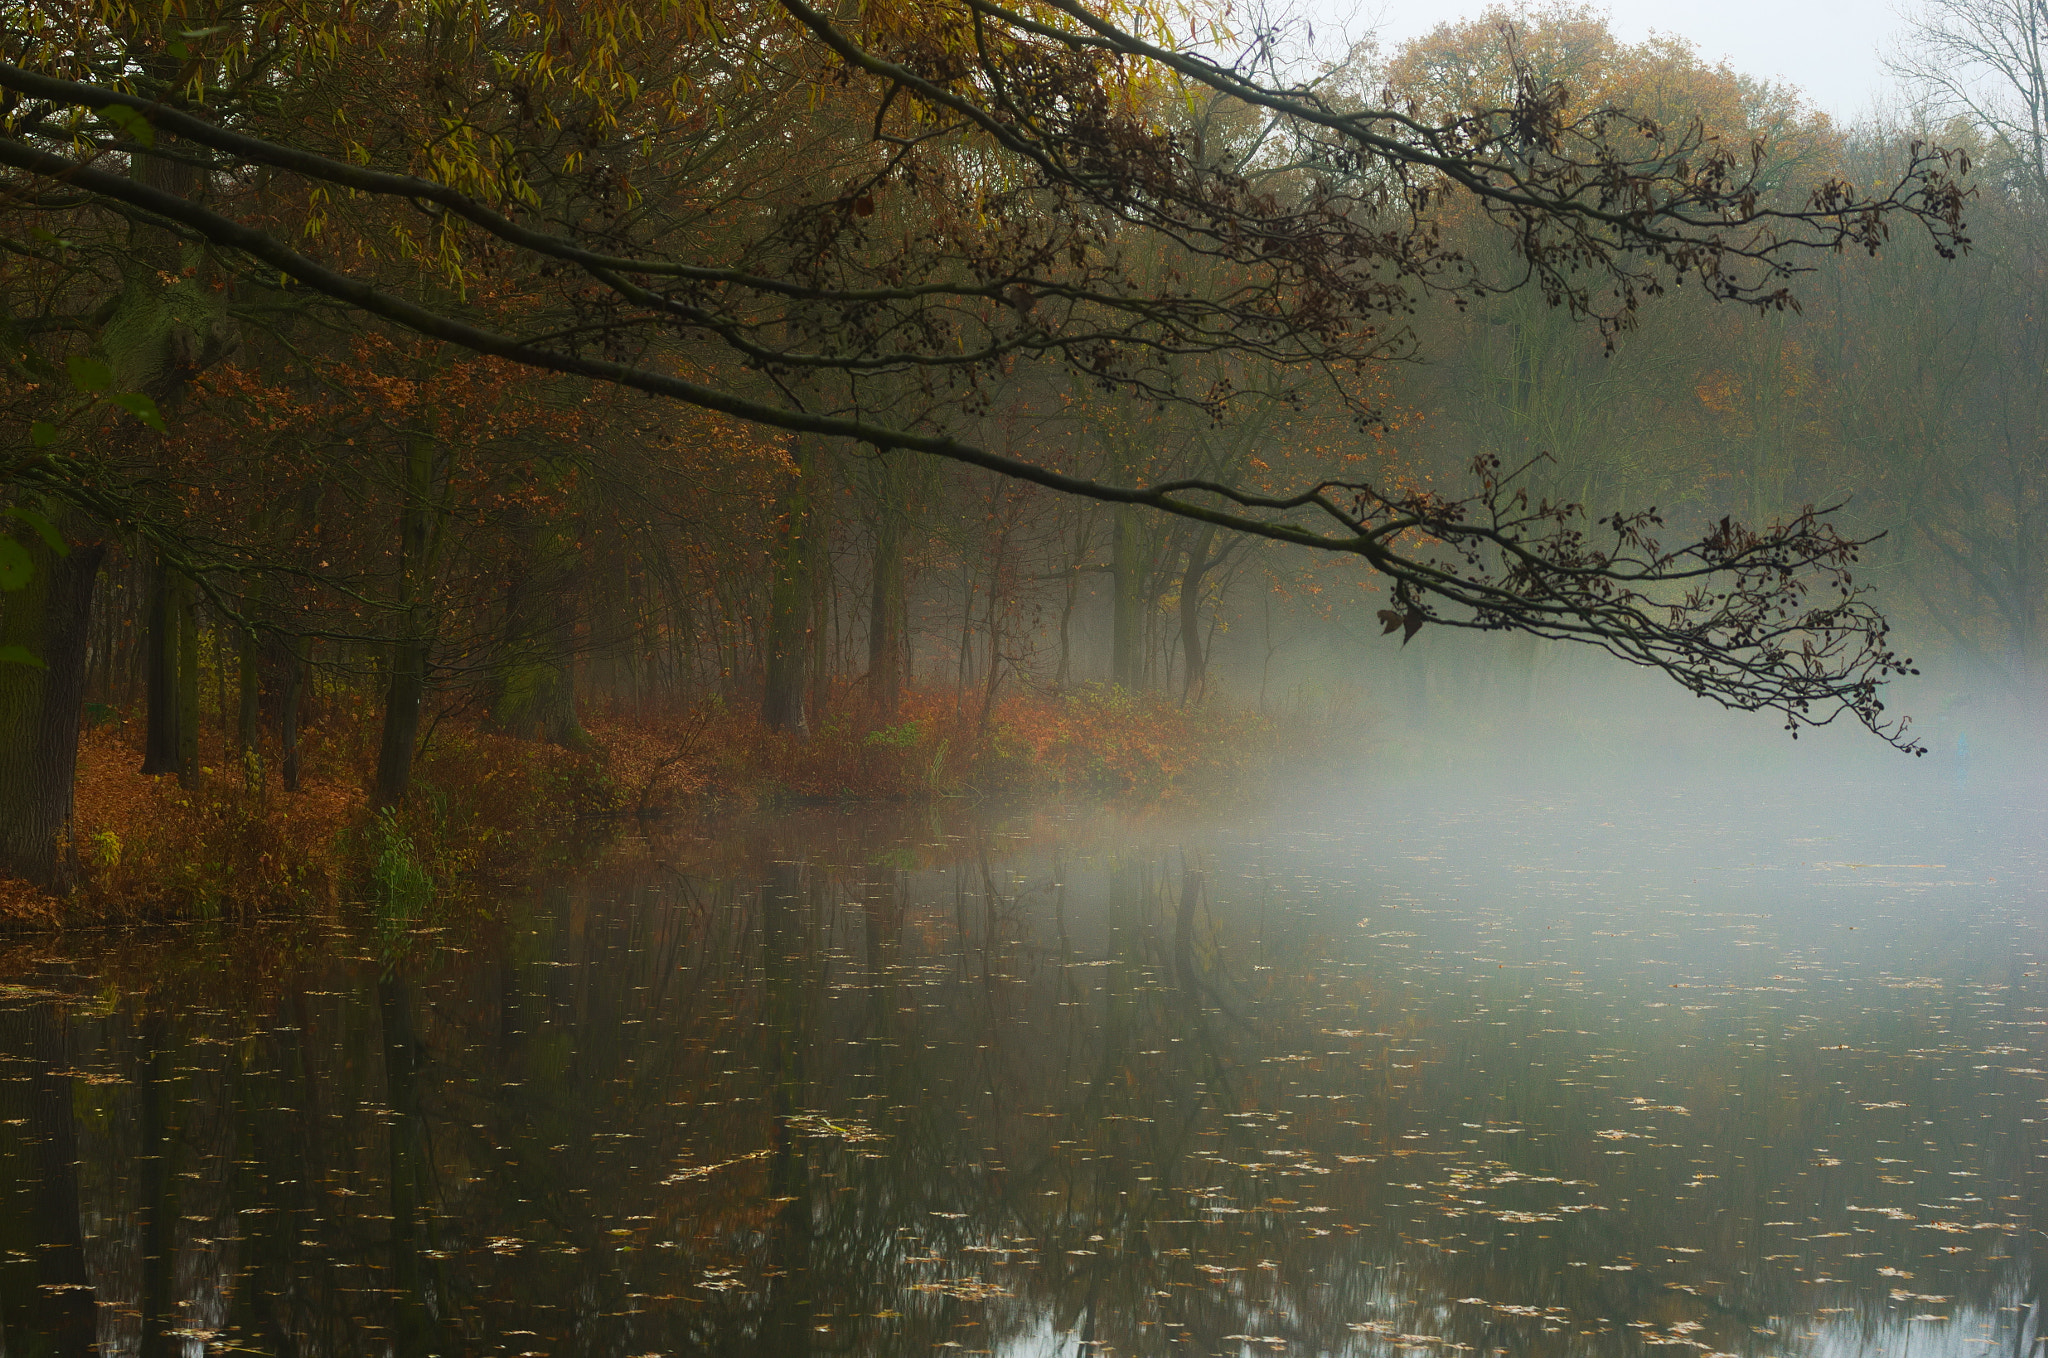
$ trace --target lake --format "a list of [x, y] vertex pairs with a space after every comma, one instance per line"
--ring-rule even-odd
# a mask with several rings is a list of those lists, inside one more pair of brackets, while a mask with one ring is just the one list
[[2039, 786], [1717, 784], [1563, 775], [1516, 795], [1450, 773], [1377, 788], [1326, 788], [1253, 813], [1065, 807], [803, 811], [628, 838], [578, 877], [397, 926], [361, 917], [8, 942], [0, 1003], [0, 1313], [5, 1353], [676, 1355], [2034, 1354], [2047, 1337], [2036, 1261], [2048, 1101], [2048, 935]]

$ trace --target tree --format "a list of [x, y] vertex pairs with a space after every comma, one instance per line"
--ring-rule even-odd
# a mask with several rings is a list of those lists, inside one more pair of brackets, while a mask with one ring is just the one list
[[[315, 18], [268, 3], [137, 27], [125, 10], [84, 0], [63, 10], [9, 8], [0, 145], [10, 193], [52, 223], [125, 218], [207, 248], [242, 303], [322, 300], [444, 345], [661, 396], [796, 435], [929, 455], [1120, 507], [1362, 560], [1393, 586], [1397, 630], [1433, 623], [1588, 641], [1736, 707], [1777, 709], [1794, 727], [1846, 714], [1902, 744], [1877, 691], [1903, 664], [1849, 572], [1860, 546], [1811, 512], [1753, 530], [1725, 523], [1673, 550], [1650, 538], [1655, 515], [1617, 516], [1594, 547], [1573, 508], [1523, 496], [1509, 473], [1487, 463], [1471, 496], [1424, 495], [1326, 474], [1278, 491], [1207, 478], [1095, 481], [1063, 461], [966, 437], [994, 384], [1026, 370], [1077, 377], [1119, 397], [1234, 418], [1240, 393], [1187, 381], [1188, 359], [1218, 355], [1325, 376], [1332, 397], [1369, 423], [1373, 371], [1406, 351], [1416, 299], [1494, 288], [1445, 237], [1440, 211], [1457, 203], [1492, 230], [1528, 286], [1609, 335], [1630, 326], [1643, 299], [1688, 281], [1718, 299], [1776, 310], [1816, 251], [1878, 248], [1903, 221], [1947, 255], [1965, 247], [1958, 162], [1926, 146], [1875, 193], [1830, 177], [1790, 192], [1759, 144], [1581, 99], [1522, 62], [1496, 100], [1430, 112], [1287, 74], [1270, 39], [1255, 36], [1235, 65], [1168, 42], [1139, 11], [1054, 0], [1017, 12], [980, 0], [839, 14], [796, 0], [736, 6], [714, 23], [695, 7], [401, 6], [370, 21], [345, 8]], [[127, 487], [82, 484], [64, 463], [11, 462], [6, 479], [119, 521]], [[1224, 157], [1167, 110], [1196, 98], [1239, 109], [1254, 153]], [[916, 392], [909, 403], [872, 400], [884, 388]]]
[[2006, 191], [2037, 208], [2048, 204], [2048, 0], [1927, 0], [1910, 21], [1899, 51], [1889, 63], [1936, 118], [1960, 118], [1982, 130], [1991, 142], [1987, 168]]

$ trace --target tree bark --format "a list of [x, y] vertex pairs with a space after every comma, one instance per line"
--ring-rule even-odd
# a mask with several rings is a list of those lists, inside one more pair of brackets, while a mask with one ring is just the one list
[[1114, 684], [1132, 693], [1143, 687], [1143, 591], [1146, 565], [1136, 511], [1120, 506], [1113, 510], [1112, 557], [1113, 614], [1111, 679]]
[[73, 887], [76, 856], [69, 846], [93, 588], [105, 550], [103, 543], [79, 544], [60, 557], [35, 533], [25, 529], [15, 537], [30, 554], [32, 575], [23, 588], [0, 599], [0, 646], [18, 645], [42, 663], [38, 666], [0, 661], [0, 870], [62, 895]]
[[551, 528], [534, 535], [526, 550], [526, 572], [512, 581], [507, 591], [501, 654], [494, 668], [491, 722], [502, 732], [524, 739], [538, 739], [570, 749], [586, 749], [590, 739], [578, 720], [574, 666], [580, 597], [579, 572], [572, 548], [563, 534]]
[[1201, 602], [1203, 581], [1214, 562], [1211, 552], [1218, 529], [1211, 525], [1200, 529], [1188, 551], [1188, 558], [1180, 592], [1179, 617], [1184, 666], [1182, 706], [1205, 690], [1207, 657], [1201, 630]]
[[434, 638], [430, 601], [433, 572], [431, 558], [438, 537], [435, 492], [440, 479], [438, 450], [431, 439], [418, 435], [408, 444], [400, 522], [400, 554], [398, 592], [399, 635], [392, 642], [379, 756], [373, 798], [379, 809], [402, 803], [409, 785]]
[[190, 785], [196, 773], [196, 731], [187, 732], [188, 721], [197, 714], [188, 712], [184, 697], [188, 686], [196, 690], [197, 677], [196, 594], [190, 579], [159, 558], [152, 569], [148, 608], [146, 654], [146, 727], [143, 774], [176, 774], [181, 784]]
[[830, 705], [835, 664], [834, 641], [837, 585], [832, 566], [829, 532], [829, 514], [811, 515], [809, 544], [811, 616], [809, 636], [810, 654], [807, 673], [808, 713], [822, 717]]
[[305, 668], [298, 641], [289, 639], [282, 646], [284, 676], [279, 715], [280, 773], [285, 791], [295, 793], [300, 790], [301, 772], [301, 749], [300, 734]]
[[770, 729], [807, 736], [806, 670], [811, 648], [808, 632], [812, 619], [811, 595], [814, 571], [811, 514], [812, 481], [817, 461], [811, 439], [796, 441], [796, 474], [785, 492], [773, 565], [769, 606], [762, 715]]
[[990, 589], [985, 618], [988, 637], [988, 668], [977, 729], [977, 736], [985, 736], [1002, 674], [1001, 629], [1000, 605], [1003, 592], [1003, 576], [1009, 532], [1007, 528], [996, 535], [990, 568]]
[[878, 505], [872, 572], [867, 692], [878, 720], [893, 721], [900, 708], [904, 676], [902, 663], [905, 623], [905, 580], [901, 532], [901, 510], [892, 496], [894, 477], [884, 473], [882, 496]]
[[237, 649], [238, 677], [237, 749], [245, 774], [253, 781], [260, 781], [260, 770], [250, 762], [259, 750], [261, 687], [258, 644], [253, 635], [245, 632], [239, 636]]
[[378, 765], [373, 796], [378, 808], [395, 806], [402, 802], [408, 790], [425, 693], [430, 643], [413, 637], [393, 643], [381, 734]]

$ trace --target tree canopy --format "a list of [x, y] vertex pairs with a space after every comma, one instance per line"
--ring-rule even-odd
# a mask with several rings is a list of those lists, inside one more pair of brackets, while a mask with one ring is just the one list
[[[1737, 307], [1793, 308], [1797, 277], [1830, 252], [1872, 252], [1908, 228], [1942, 257], [1967, 248], [1962, 157], [1919, 142], [1876, 184], [1785, 171], [1787, 139], [1742, 102], [1648, 101], [1640, 81], [1574, 85], [1504, 31], [1475, 79], [1369, 91], [1344, 70], [1291, 67], [1276, 33], [1232, 33], [1218, 14], [1056, 0], [898, 4], [517, 4], [171, 5], [160, 17], [99, 0], [14, 2], [0, 44], [0, 143], [15, 256], [56, 301], [13, 325], [20, 372], [62, 390], [50, 352], [22, 341], [67, 329], [140, 392], [202, 370], [235, 341], [213, 318], [260, 326], [267, 312], [366, 315], [400, 333], [536, 369], [636, 390], [755, 426], [877, 451], [923, 454], [1067, 494], [1364, 561], [1392, 585], [1387, 631], [1443, 625], [1589, 642], [1734, 707], [1778, 710], [1793, 728], [1846, 714], [1903, 747], [1912, 743], [1884, 714], [1878, 686], [1907, 667], [1854, 572], [1863, 543], [1813, 508], [1668, 543], [1655, 509], [1589, 521], [1579, 506], [1531, 493], [1521, 466], [1479, 456], [1472, 490], [1457, 494], [1311, 467], [1297, 479], [1091, 475], [1079, 456], [1001, 446], [975, 434], [999, 387], [1032, 377], [1225, 424], [1314, 387], [1367, 429], [1383, 416], [1375, 373], [1414, 350], [1416, 307], [1524, 287], [1611, 338], [1633, 325], [1647, 299], [1684, 284]], [[143, 531], [205, 583], [212, 568], [267, 569], [252, 544], [217, 550], [151, 508], [147, 477], [98, 449], [34, 446], [7, 455], [6, 483], [107, 525]], [[108, 323], [139, 330], [134, 269], [114, 297], [77, 295], [80, 244], [106, 219], [166, 243], [148, 360]]]

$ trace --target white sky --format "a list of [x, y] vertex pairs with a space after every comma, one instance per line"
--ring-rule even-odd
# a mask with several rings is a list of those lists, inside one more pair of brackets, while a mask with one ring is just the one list
[[[1708, 62], [1724, 59], [1743, 74], [1786, 81], [1800, 88], [1813, 105], [1844, 121], [1855, 121], [1892, 87], [1879, 53], [1901, 26], [1895, 0], [1684, 0], [1612, 0], [1605, 7], [1614, 33], [1623, 41], [1639, 41], [1653, 30], [1690, 39]], [[1479, 14], [1487, 0], [1309, 0], [1302, 8], [1313, 16], [1321, 40], [1328, 26], [1355, 38], [1376, 29], [1383, 51], [1427, 32], [1440, 23]]]

